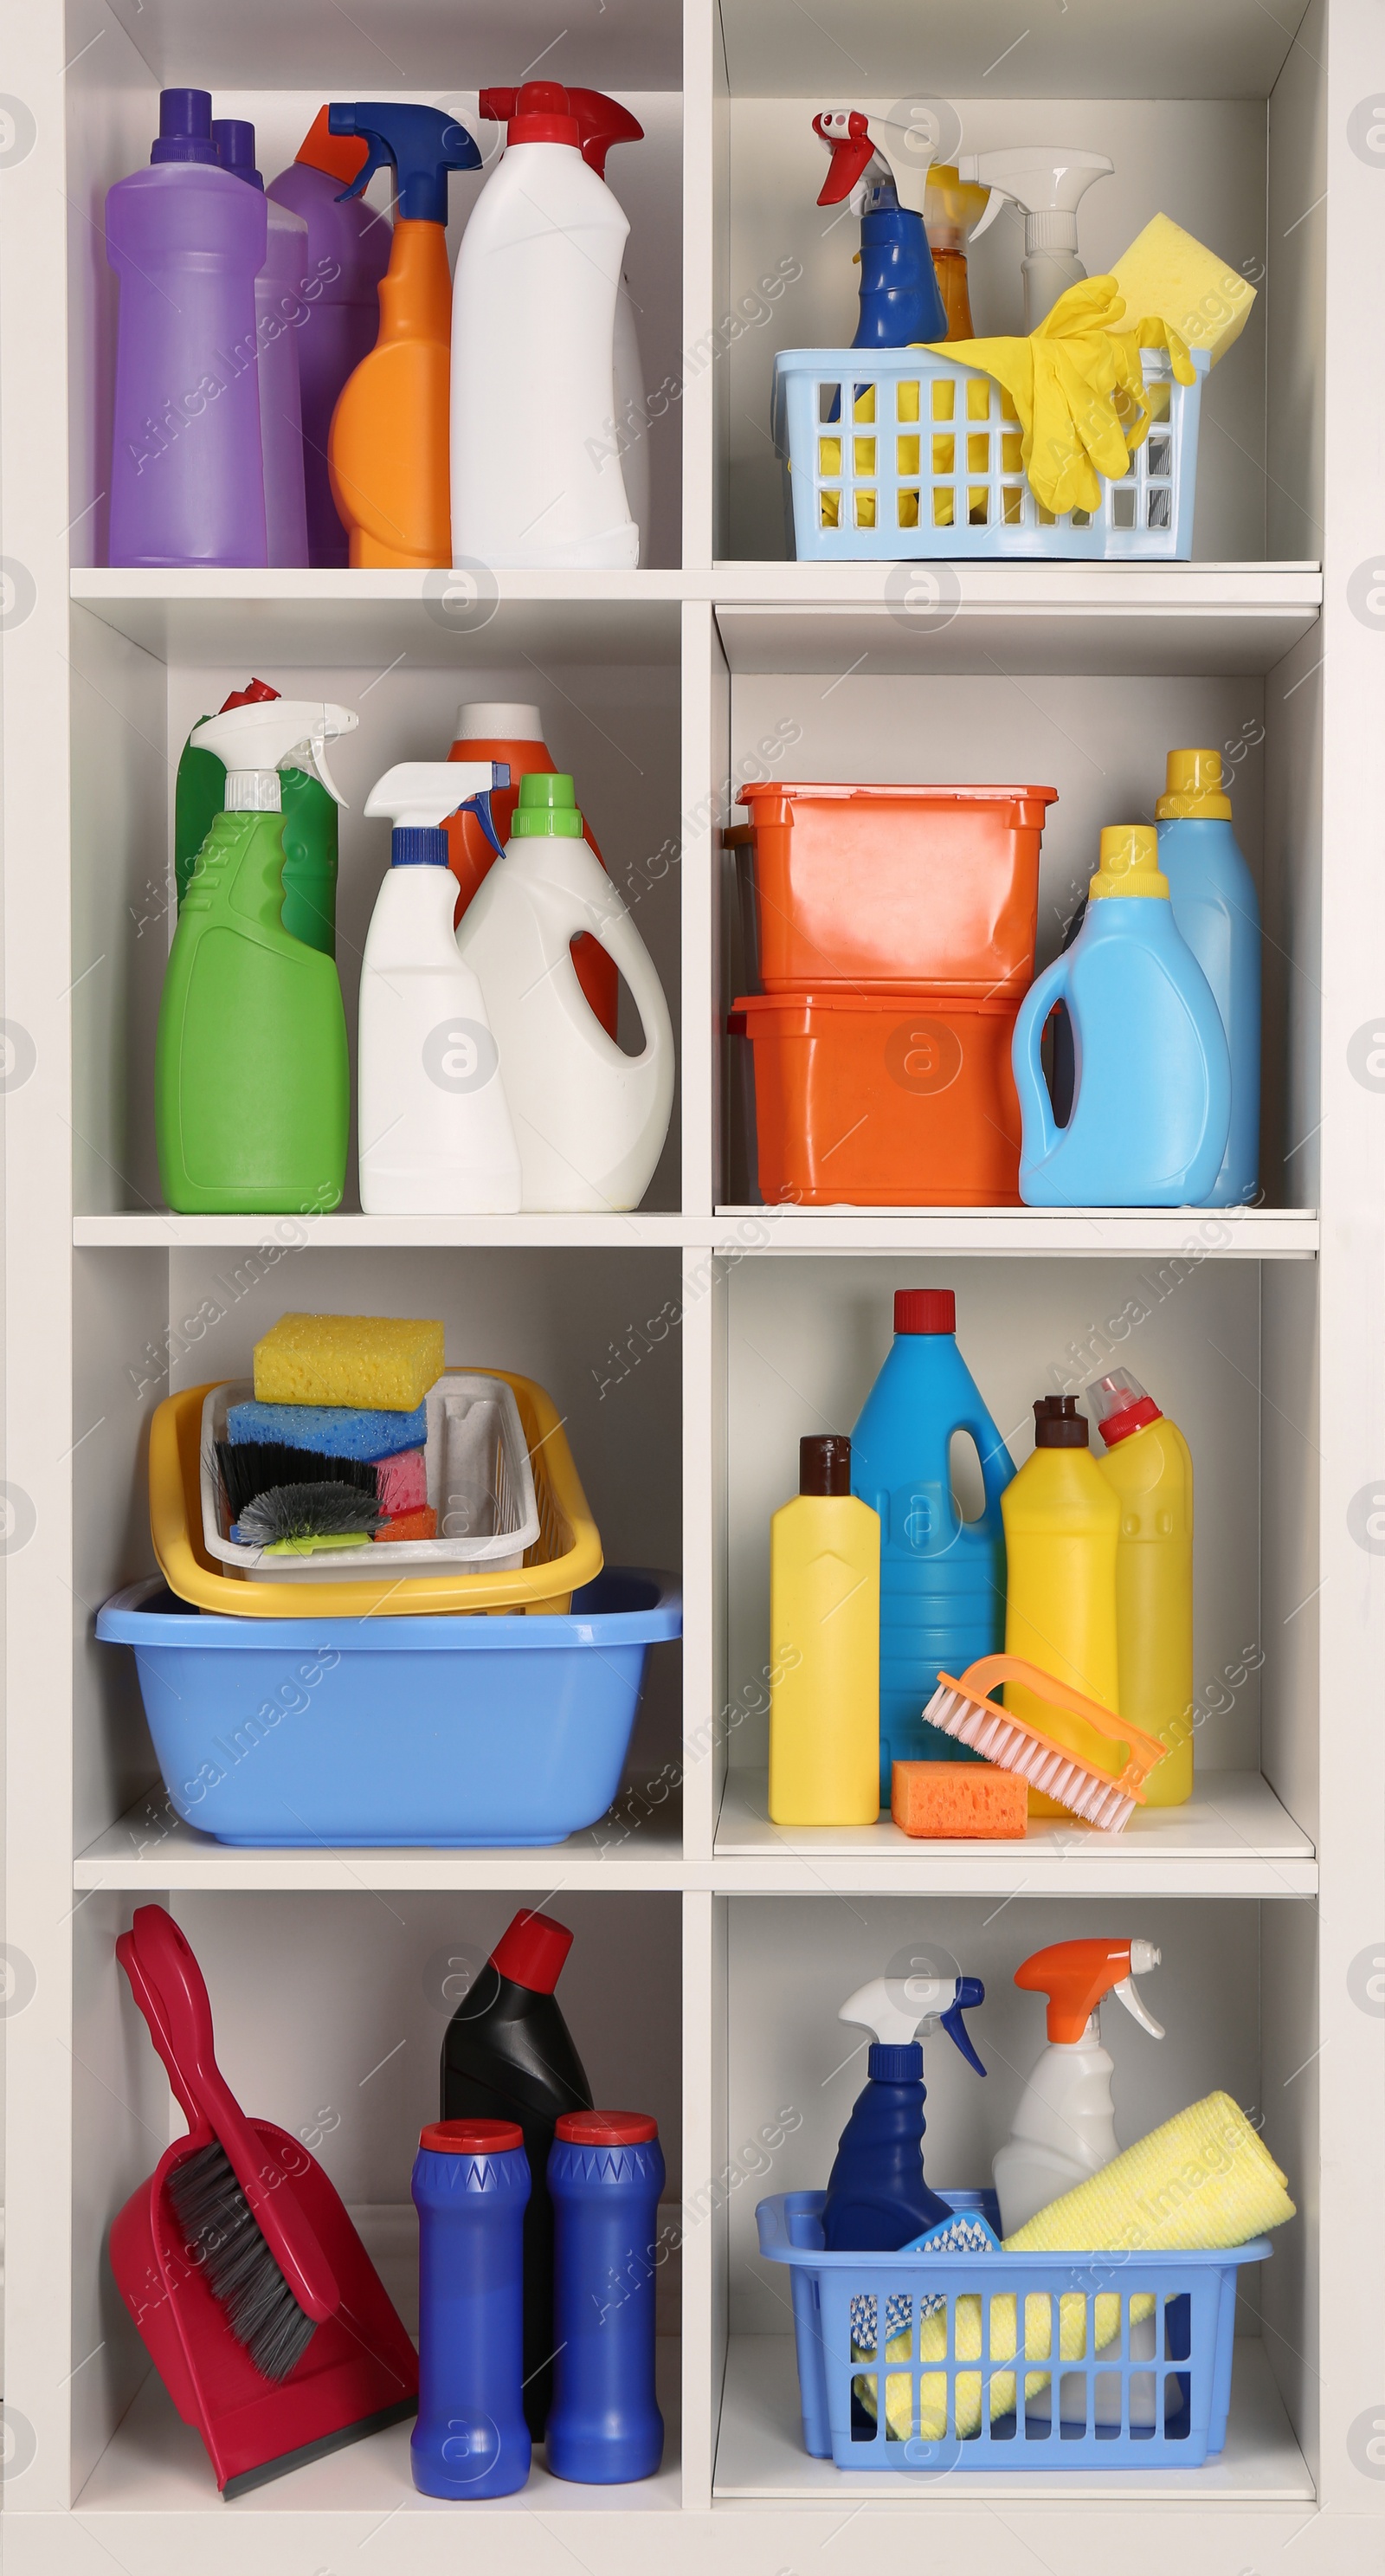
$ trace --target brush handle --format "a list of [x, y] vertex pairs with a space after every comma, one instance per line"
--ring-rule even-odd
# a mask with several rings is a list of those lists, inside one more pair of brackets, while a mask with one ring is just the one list
[[[331, 2268], [280, 2167], [273, 2166], [216, 2064], [211, 2006], [198, 1963], [183, 1933], [163, 1907], [151, 1904], [136, 1909], [123, 1960], [129, 1974], [131, 1956], [137, 1968], [130, 1981], [177, 2096], [192, 2124], [209, 2126], [227, 2156], [254, 2217], [295, 2299], [319, 2323], [338, 2313], [342, 2296]], [[153, 1999], [152, 2015], [145, 2004], [145, 1992]]]
[[1139, 1779], [1165, 1757], [1166, 1747], [1119, 1717], [1116, 1713], [1054, 1677], [1025, 1659], [1001, 1653], [977, 1660], [961, 1677], [961, 1686], [968, 1692], [984, 1700], [1001, 1683], [1012, 1682], [1021, 1685], [1054, 1707], [1074, 1714], [1102, 1735], [1129, 1748], [1132, 1768]]

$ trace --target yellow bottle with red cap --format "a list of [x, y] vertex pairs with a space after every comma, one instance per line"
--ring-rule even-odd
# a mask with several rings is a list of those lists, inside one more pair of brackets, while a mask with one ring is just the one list
[[1119, 1502], [1120, 1524], [1116, 1556], [1117, 1706], [1122, 1717], [1168, 1747], [1165, 1760], [1148, 1776], [1145, 1799], [1151, 1807], [1185, 1803], [1193, 1788], [1193, 1469], [1186, 1439], [1127, 1370], [1115, 1370], [1086, 1388], [1086, 1404], [1100, 1426], [1103, 1451], [1095, 1463]]

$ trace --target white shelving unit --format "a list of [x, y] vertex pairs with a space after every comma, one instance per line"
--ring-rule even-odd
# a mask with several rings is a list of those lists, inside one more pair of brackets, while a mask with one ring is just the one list
[[[4, 1478], [6, 1612], [5, 2568], [16, 2576], [553, 2570], [860, 2576], [920, 2552], [992, 2575], [1117, 2563], [1129, 2576], [1366, 2576], [1385, 2561], [1385, 581], [1378, 538], [1385, 343], [1370, 324], [1385, 261], [1381, 62], [1373, 0], [1079, 0], [1029, 16], [997, 0], [36, 0], [10, 13], [0, 126], [0, 545], [7, 1050]], [[103, 569], [114, 285], [100, 237], [107, 186], [146, 157], [161, 84], [194, 81], [255, 118], [266, 168], [281, 168], [324, 98], [388, 94], [464, 104], [469, 88], [546, 71], [629, 99], [650, 139], [611, 174], [633, 217], [631, 259], [650, 381], [679, 380], [653, 435], [654, 564], [619, 576], [163, 573]], [[124, 1652], [96, 1647], [94, 1614], [118, 1585], [149, 1570], [144, 1465], [149, 1415], [170, 1388], [243, 1372], [252, 1340], [287, 1305], [445, 1316], [451, 1355], [515, 1366], [557, 1394], [610, 1561], [682, 1566], [686, 1638], [654, 1653], [626, 1789], [591, 1833], [550, 1852], [232, 1851], [171, 1812]], [[680, 1035], [679, 1107], [647, 1204], [636, 1216], [393, 1222], [178, 1217], [161, 1209], [152, 1128], [153, 1031], [168, 933], [171, 776], [190, 724], [251, 671], [359, 706], [361, 731], [342, 750], [340, 948], [348, 1013], [381, 855], [362, 792], [389, 762], [438, 755], [460, 695], [538, 698], [665, 982]], [[503, 2506], [430, 2506], [413, 2491], [402, 2431], [222, 2505], [116, 2299], [103, 2248], [112, 2216], [180, 2127], [112, 1955], [134, 1902], [161, 1897], [201, 1957], [233, 2084], [317, 2148], [406, 2304], [409, 2172], [458, 1957], [481, 1957], [519, 1901], [550, 1902], [577, 1934], [561, 1998], [599, 2093], [656, 2109], [681, 2215], [681, 2316], [661, 2344], [669, 2447], [647, 2487], [564, 2488], [543, 2473]], [[1090, 866], [1096, 828], [1148, 811], [1173, 741], [1220, 741], [1266, 920], [1263, 1203], [1226, 1213], [764, 1209], [755, 1198], [727, 1008], [742, 987], [734, 882], [719, 834], [750, 776], [1005, 777], [1059, 790], [1045, 838], [1041, 958]], [[845, 2476], [803, 2452], [784, 2284], [757, 2260], [752, 2209], [762, 2191], [821, 2182], [860, 2070], [839, 2066], [841, 1998], [906, 1944], [927, 1940], [986, 1978], [989, 2082], [930, 2066], [928, 2167], [937, 2182], [983, 2177], [1037, 2035], [1012, 1967], [1039, 1942], [1102, 1928], [1158, 1939], [1167, 2039], [1110, 2033], [1128, 2135], [1220, 2084], [1254, 2109], [1300, 2215], [1246, 2294], [1226, 2452], [1201, 2471], [956, 2477]], [[1007, 1431], [1054, 1384], [1080, 1385], [1119, 1346], [1192, 1439], [1199, 1474], [1195, 1799], [1119, 1840], [1036, 1827], [1021, 1847], [910, 1846], [887, 1821], [865, 1832], [786, 1836], [766, 1823], [765, 1657], [768, 1511], [790, 1491], [799, 1432], [852, 1421], [887, 1341], [895, 1285], [952, 1284], [968, 1359]], [[1260, 299], [1207, 393], [1190, 564], [942, 566], [945, 612], [921, 615], [895, 568], [784, 563], [776, 468], [766, 434], [770, 357], [777, 346], [849, 337], [854, 275], [842, 231], [817, 214], [812, 111], [929, 92], [957, 104], [969, 143], [1057, 139], [1109, 151], [1118, 173], [1083, 204], [1094, 274], [1161, 204], [1256, 278]], [[975, 254], [974, 290], [995, 328], [1018, 327], [1015, 238], [998, 224]]]

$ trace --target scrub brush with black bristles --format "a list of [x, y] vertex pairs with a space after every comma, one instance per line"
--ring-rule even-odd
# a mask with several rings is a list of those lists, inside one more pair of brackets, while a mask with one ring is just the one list
[[215, 1445], [220, 1476], [233, 1524], [248, 1505], [272, 1488], [302, 1485], [333, 1484], [378, 1498], [376, 1466], [359, 1460], [332, 1456], [324, 1452], [296, 1448], [284, 1442], [251, 1442], [235, 1444], [221, 1439]]
[[269, 2380], [282, 2380], [296, 2367], [317, 2330], [317, 2322], [300, 2307], [257, 2223], [223, 2147], [215, 2140], [189, 2155], [168, 2173], [166, 2191], [184, 2238], [189, 2261], [202, 2271], [212, 2295], [224, 2309], [229, 2327], [258, 2370]]
[[265, 1549], [302, 1550], [339, 1545], [369, 1544], [382, 1518], [378, 1498], [332, 1482], [274, 1486], [259, 1495], [241, 1511], [234, 1532], [239, 1543]]

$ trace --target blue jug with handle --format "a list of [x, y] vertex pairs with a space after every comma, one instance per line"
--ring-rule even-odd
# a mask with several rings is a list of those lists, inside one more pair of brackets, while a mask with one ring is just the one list
[[1261, 1017], [1261, 919], [1255, 884], [1233, 832], [1231, 803], [1224, 791], [1222, 755], [1210, 749], [1177, 749], [1167, 753], [1167, 788], [1157, 803], [1159, 866], [1168, 879], [1175, 921], [1208, 980], [1224, 1026], [1230, 1059], [1232, 1096], [1228, 1138], [1220, 1169], [1202, 1205], [1242, 1205], [1253, 1199], [1258, 1185]]
[[[1231, 1116], [1231, 1067], [1225, 1032], [1210, 985], [1174, 919], [1168, 880], [1159, 870], [1155, 828], [1124, 825], [1102, 830], [1099, 872], [1091, 878], [1088, 907], [1075, 943], [1038, 976], [1019, 1008], [1012, 1041], [1012, 1063], [1023, 1123], [1019, 1194], [1026, 1205], [1069, 1208], [1186, 1206], [1204, 1203], [1221, 1167]], [[1058, 1127], [1040, 1064], [1040, 1041], [1048, 1015], [1060, 1001], [1067, 1010], [1074, 1050], [1074, 1090], [1068, 1123]]]
[[[878, 1513], [881, 1525], [880, 1624], [880, 1802], [889, 1807], [893, 1760], [958, 1760], [965, 1751], [921, 1715], [943, 1669], [959, 1675], [973, 1660], [1001, 1649], [1005, 1617], [1005, 1555], [1000, 1496], [1015, 1474], [1014, 1464], [955, 1341], [955, 1295], [947, 1290], [905, 1290], [894, 1294], [894, 1343], [851, 1434], [852, 1491]], [[952, 1494], [949, 1444], [957, 1431], [973, 1438], [981, 1464], [985, 1506], [976, 1521], [964, 1522]]]

